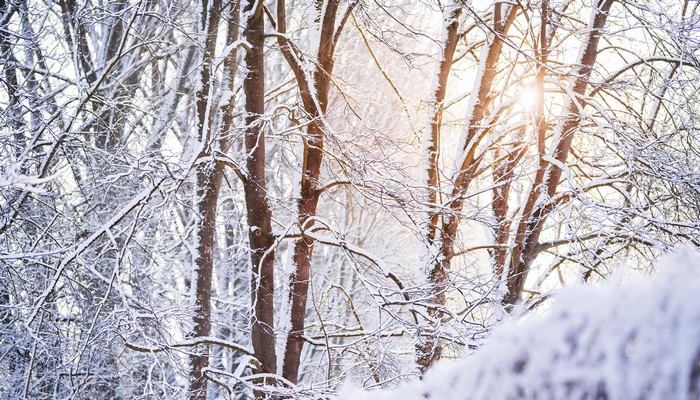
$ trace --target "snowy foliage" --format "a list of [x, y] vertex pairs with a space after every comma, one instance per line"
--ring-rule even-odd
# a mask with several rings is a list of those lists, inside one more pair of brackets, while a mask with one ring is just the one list
[[[368, 389], [402, 383], [433, 367], [433, 361], [458, 359], [489, 340], [492, 330], [514, 306], [540, 314], [551, 290], [577, 282], [595, 285], [628, 264], [645, 271], [667, 250], [684, 242], [700, 250], [700, 101], [700, 1], [418, 1], [302, 0], [42, 1], [4, 0], [0, 2], [0, 398], [59, 399], [192, 399], [327, 396], [346, 381]], [[667, 373], [665, 364], [642, 363], [694, 336], [667, 318], [627, 330], [613, 324], [594, 331], [599, 321], [639, 321], [645, 314], [623, 309], [628, 302], [656, 314], [661, 292], [628, 299], [603, 295], [576, 304], [564, 299], [544, 321], [534, 318], [503, 329], [468, 364], [471, 376], [454, 384], [505, 396], [603, 394], [688, 391], [688, 370], [665, 380], [676, 389], [636, 382]], [[679, 286], [670, 296], [683, 296], [691, 278], [666, 276], [653, 285]], [[667, 335], [670, 339], [639, 349], [651, 334]], [[442, 369], [425, 382], [452, 388], [437, 375], [454, 376]], [[698, 357], [694, 346], [683, 353], [687, 365]], [[573, 357], [578, 357], [577, 368], [558, 368]], [[546, 323], [567, 328], [536, 331]], [[624, 363], [624, 372], [608, 373]], [[508, 375], [510, 387], [497, 381]], [[597, 309], [583, 314], [580, 305]]]
[[472, 399], [698, 399], [700, 383], [700, 303], [696, 300], [700, 289], [700, 255], [686, 249], [666, 258], [658, 267], [658, 276], [636, 279], [620, 284], [609, 282], [599, 287], [575, 287], [562, 290], [556, 297], [551, 310], [544, 315], [511, 322], [497, 329], [486, 344], [473, 355], [458, 363], [445, 363], [432, 370], [423, 381], [407, 385], [392, 391], [359, 393], [347, 390], [340, 399], [406, 400], [433, 399], [449, 400]]

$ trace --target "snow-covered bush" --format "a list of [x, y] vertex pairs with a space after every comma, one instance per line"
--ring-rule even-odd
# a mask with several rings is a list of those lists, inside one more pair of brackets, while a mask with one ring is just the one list
[[501, 326], [481, 349], [465, 360], [454, 363], [443, 363], [428, 373], [424, 380], [385, 392], [362, 392], [346, 390], [341, 399], [391, 399], [400, 400], [437, 399], [441, 400], [518, 399], [699, 399], [700, 394], [700, 256], [688, 249], [668, 257], [657, 268], [658, 273], [654, 278], [633, 279], [622, 284], [609, 282], [599, 287], [579, 287], [563, 289], [556, 297], [549, 312], [542, 316], [534, 316], [518, 322], [512, 321]]

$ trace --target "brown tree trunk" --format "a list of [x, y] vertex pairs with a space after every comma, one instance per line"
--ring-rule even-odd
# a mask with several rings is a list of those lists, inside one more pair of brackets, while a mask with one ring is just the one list
[[[467, 113], [467, 129], [460, 147], [461, 159], [453, 179], [454, 185], [450, 198], [453, 199], [447, 205], [449, 213], [442, 212], [442, 221], [433, 216], [429, 219], [435, 223], [435, 227], [430, 227], [426, 238], [434, 249], [435, 254], [425, 261], [431, 293], [431, 302], [439, 306], [444, 305], [447, 274], [454, 256], [454, 247], [465, 195], [482, 158], [476, 156], [476, 151], [479, 140], [478, 134], [482, 129], [480, 125], [486, 113], [487, 99], [497, 72], [497, 64], [501, 53], [503, 42], [502, 37], [506, 35], [516, 16], [516, 7], [502, 2], [494, 4], [493, 21], [493, 33], [489, 34], [489, 38], [482, 53], [483, 61], [476, 79], [475, 89]], [[440, 358], [442, 350], [438, 340], [439, 333], [436, 329], [440, 323], [440, 306], [429, 310], [429, 314], [432, 318], [432, 327], [424, 343], [418, 345], [416, 357], [419, 369], [423, 372], [431, 366], [433, 361]], [[429, 149], [428, 174], [429, 186], [431, 186], [430, 180], [437, 176], [437, 171], [431, 172], [434, 154]], [[433, 187], [430, 196], [437, 198], [432, 192], [437, 189]], [[440, 138], [432, 136], [430, 140], [434, 141]], [[438, 86], [436, 96], [440, 94]]]
[[[305, 111], [313, 118], [307, 129], [307, 134], [304, 141], [300, 197], [297, 208], [297, 222], [301, 230], [301, 237], [295, 242], [293, 259], [295, 264], [295, 270], [290, 279], [290, 312], [291, 324], [287, 339], [283, 371], [283, 377], [293, 383], [297, 383], [304, 340], [305, 318], [309, 287], [311, 276], [311, 262], [315, 240], [303, 234], [313, 226], [313, 219], [316, 215], [320, 192], [319, 181], [323, 159], [324, 136], [326, 132], [323, 120], [327, 107], [334, 61], [334, 49], [347, 17], [352, 9], [351, 5], [336, 27], [339, 0], [330, 0], [323, 7], [323, 1], [316, 1], [316, 8], [322, 11], [320, 18], [320, 32], [316, 67], [313, 73], [312, 82], [307, 81], [302, 65], [298, 64], [292, 48], [281, 38], [279, 43], [284, 55], [296, 77]], [[286, 25], [284, 0], [279, 0], [277, 6], [279, 33], [285, 33]]]
[[[498, 60], [501, 54], [503, 43], [502, 37], [506, 35], [509, 28], [513, 22], [517, 13], [516, 7], [502, 2], [494, 4], [493, 31], [482, 54], [483, 59], [479, 74], [476, 79], [475, 91], [472, 95], [467, 113], [467, 127], [460, 148], [461, 162], [458, 163], [458, 169], [453, 180], [454, 186], [451, 195], [452, 201], [447, 205], [451, 213], [443, 217], [440, 241], [440, 256], [435, 262], [435, 268], [449, 269], [454, 253], [454, 246], [466, 192], [479, 166], [482, 158], [476, 155], [479, 139], [478, 134], [483, 129], [480, 125], [484, 117], [493, 81], [496, 77]], [[505, 14], [501, 11], [506, 6]]]
[[[194, 337], [200, 337], [211, 336], [211, 304], [213, 265], [215, 246], [216, 223], [218, 198], [223, 175], [222, 167], [207, 163], [197, 167], [197, 210], [201, 219], [198, 225], [197, 236], [197, 249], [198, 255], [195, 261], [196, 269], [196, 313], [194, 319]], [[209, 350], [205, 347], [202, 353], [193, 353], [190, 360], [191, 364], [190, 379], [190, 399], [206, 399], [207, 381], [202, 375], [202, 370], [208, 366], [209, 356]]]
[[423, 234], [428, 258], [422, 261], [433, 267], [427, 272], [427, 281], [430, 293], [428, 295], [433, 306], [428, 309], [428, 314], [430, 318], [428, 332], [418, 332], [418, 341], [416, 345], [416, 362], [422, 375], [431, 366], [433, 362], [441, 358], [442, 348], [438, 335], [438, 331], [442, 314], [441, 308], [445, 306], [445, 285], [447, 280], [446, 271], [443, 264], [437, 260], [439, 254], [433, 254], [436, 243], [438, 226], [440, 214], [439, 203], [439, 169], [440, 135], [447, 83], [453, 62], [454, 54], [459, 38], [458, 32], [460, 15], [463, 10], [459, 6], [448, 13], [450, 22], [446, 27], [441, 59], [438, 68], [437, 82], [430, 111], [426, 139], [427, 185], [428, 191], [426, 199], [431, 209], [428, 213], [427, 226]]
[[[305, 326], [305, 316], [311, 273], [311, 259], [313, 252], [314, 240], [303, 236], [295, 242], [293, 258], [296, 268], [290, 282], [290, 330], [288, 335], [284, 363], [283, 377], [294, 383], [297, 382], [301, 356], [304, 342], [303, 337]], [[308, 198], [303, 195], [299, 203], [299, 223], [306, 229], [311, 228], [312, 224], [302, 225], [306, 223], [309, 218], [315, 215], [319, 196], [315, 193], [311, 193]], [[315, 191], [314, 187], [309, 189]], [[302, 194], [304, 189], [302, 185]]]
[[[510, 256], [507, 280], [507, 292], [503, 300], [504, 305], [514, 305], [520, 300], [529, 269], [532, 262], [538, 253], [538, 241], [546, 219], [556, 205], [548, 202], [538, 204], [538, 199], [541, 199], [540, 192], [545, 190], [546, 198], [551, 199], [556, 193], [561, 180], [562, 170], [553, 163], [548, 163], [545, 168], [542, 164], [542, 184], [533, 187], [521, 219], [517, 229], [515, 245]], [[598, 0], [594, 6], [592, 12], [588, 35], [582, 44], [576, 77], [571, 85], [571, 90], [576, 97], [567, 99], [564, 113], [565, 117], [556, 128], [554, 136], [554, 149], [551, 156], [557, 161], [557, 165], [564, 165], [569, 153], [574, 134], [580, 125], [581, 117], [581, 111], [585, 105], [580, 98], [585, 94], [593, 67], [596, 61], [601, 33], [614, 0]]]
[[[212, 284], [218, 198], [223, 176], [223, 167], [217, 165], [212, 161], [196, 163], [196, 182], [197, 210], [200, 218], [197, 231], [197, 257], [195, 261], [195, 283], [196, 307], [194, 321], [194, 337], [211, 336], [211, 306]], [[201, 27], [206, 34], [202, 65], [200, 74], [201, 88], [196, 94], [197, 127], [199, 140], [205, 145], [200, 157], [208, 157], [212, 152], [211, 118], [210, 101], [214, 59], [216, 48], [217, 32], [221, 9], [220, 0], [214, 0], [210, 10], [206, 0], [202, 4]], [[190, 358], [190, 399], [207, 399], [207, 381], [202, 372], [209, 364], [209, 349], [205, 345], [200, 352], [194, 352]]]
[[248, 15], [243, 35], [250, 45], [245, 57], [245, 63], [248, 70], [243, 86], [245, 96], [246, 124], [245, 141], [247, 174], [244, 183], [244, 189], [249, 229], [249, 240], [252, 271], [252, 297], [253, 309], [251, 338], [255, 356], [260, 363], [263, 372], [276, 373], [276, 361], [274, 319], [274, 242], [271, 223], [271, 212], [266, 192], [265, 163], [265, 145], [264, 124], [261, 118], [265, 111], [264, 96], [265, 87], [264, 80], [264, 26], [262, 2], [250, 0], [243, 5], [243, 15]]

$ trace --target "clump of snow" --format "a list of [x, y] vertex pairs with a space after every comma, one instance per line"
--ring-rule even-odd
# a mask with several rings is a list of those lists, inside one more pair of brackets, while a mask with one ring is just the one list
[[507, 323], [497, 329], [482, 348], [465, 360], [437, 365], [423, 380], [389, 391], [364, 392], [357, 389], [347, 389], [341, 393], [341, 399], [404, 400], [438, 399], [442, 400], [519, 399], [700, 399], [700, 256], [692, 250], [682, 250], [664, 260], [657, 268], [658, 274], [650, 278], [636, 278], [622, 284], [607, 283], [599, 287], [580, 287], [563, 289], [556, 297], [550, 311], [544, 315]]
[[14, 163], [4, 173], [0, 174], [0, 189], [13, 188], [21, 189], [27, 191], [37, 193], [43, 193], [43, 185], [53, 179], [53, 177], [28, 176], [18, 172], [21, 170], [21, 163]]

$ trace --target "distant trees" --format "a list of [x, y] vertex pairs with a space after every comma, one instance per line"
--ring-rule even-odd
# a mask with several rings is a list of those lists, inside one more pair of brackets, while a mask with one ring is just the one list
[[430, 368], [434, 361], [476, 346], [507, 313], [528, 311], [547, 299], [549, 290], [573, 280], [604, 279], [621, 261], [634, 260], [643, 266], [677, 242], [698, 244], [696, 102], [700, 21], [693, 2], [643, 5], [623, 0], [508, 2], [376, 2], [333, 0], [114, 2], [108, 4], [61, 0], [56, 3], [9, 1], [1, 3], [0, 44], [3, 90], [0, 94], [0, 364], [1, 392], [8, 397], [189, 397], [299, 395], [331, 391], [345, 378], [377, 386]]

